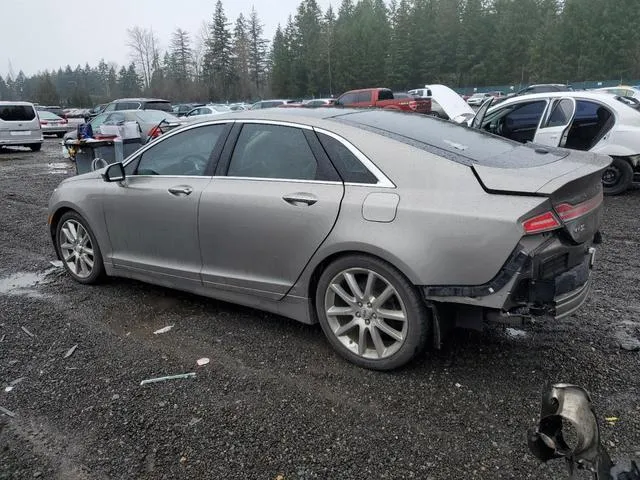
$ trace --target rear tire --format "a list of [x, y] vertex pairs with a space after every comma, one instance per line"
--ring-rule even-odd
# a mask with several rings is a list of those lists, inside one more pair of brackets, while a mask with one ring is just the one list
[[614, 157], [612, 162], [605, 170], [602, 175], [603, 191], [605, 195], [618, 195], [623, 193], [630, 188], [633, 182], [634, 173], [632, 165], [624, 158]]
[[431, 328], [431, 317], [425, 303], [414, 285], [409, 282], [405, 276], [394, 267], [379, 259], [363, 255], [349, 255], [334, 261], [321, 273], [316, 291], [315, 305], [320, 324], [330, 344], [342, 357], [362, 367], [375, 370], [390, 370], [400, 367], [413, 359], [425, 348]]
[[37, 152], [41, 150], [42, 146], [43, 145], [39, 143], [37, 144], [31, 144], [27, 146], [34, 152]]

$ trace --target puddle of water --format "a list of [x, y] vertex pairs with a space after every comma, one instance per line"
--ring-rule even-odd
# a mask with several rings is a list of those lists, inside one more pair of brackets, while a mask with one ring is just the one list
[[19, 272], [4, 278], [0, 278], [0, 294], [19, 295], [35, 297], [40, 298], [45, 296], [36, 290], [37, 285], [45, 284], [51, 280], [47, 277], [57, 268], [51, 268], [43, 272]]
[[505, 331], [507, 336], [511, 338], [526, 338], [529, 334], [525, 331], [513, 328], [506, 328]]

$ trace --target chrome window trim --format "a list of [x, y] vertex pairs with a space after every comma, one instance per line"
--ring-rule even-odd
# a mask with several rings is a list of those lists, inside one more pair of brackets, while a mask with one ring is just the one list
[[259, 177], [251, 177], [229, 176], [214, 176], [213, 178], [217, 179], [234, 180], [252, 181], [271, 182], [282, 182], [293, 183], [314, 184], [339, 185], [343, 185], [343, 182], [337, 181], [310, 180], [300, 179], [273, 178]]
[[338, 135], [334, 133], [321, 128], [313, 128], [317, 133], [321, 133], [331, 137], [343, 144], [376, 178], [379, 182], [373, 184], [350, 182], [345, 182], [345, 185], [360, 185], [375, 186], [385, 188], [396, 188], [396, 186], [373, 162], [350, 142]]
[[152, 141], [133, 153], [122, 162], [124, 167], [125, 167], [136, 158], [144, 154], [149, 149], [159, 143], [179, 133], [195, 128], [213, 125], [232, 123], [235, 123], [235, 120], [210, 120], [199, 122], [195, 122], [191, 125], [186, 125], [175, 129], [159, 137], [159, 142]]
[[313, 130], [313, 127], [306, 125], [293, 122], [266, 119], [262, 120], [256, 119], [237, 119], [236, 122], [239, 123], [260, 124], [282, 126], [289, 127], [298, 128], [306, 130]]

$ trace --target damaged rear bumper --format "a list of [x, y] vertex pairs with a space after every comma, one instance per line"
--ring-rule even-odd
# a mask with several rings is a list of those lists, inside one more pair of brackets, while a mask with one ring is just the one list
[[580, 308], [589, 296], [591, 285], [591, 274], [596, 250], [589, 244], [571, 245], [557, 238], [551, 238], [529, 252], [523, 245], [518, 245], [498, 274], [487, 284], [475, 286], [433, 286], [423, 287], [424, 298], [430, 302], [461, 304], [471, 307], [483, 307], [487, 318], [494, 321], [508, 321], [514, 318], [550, 316], [560, 319], [570, 315]]

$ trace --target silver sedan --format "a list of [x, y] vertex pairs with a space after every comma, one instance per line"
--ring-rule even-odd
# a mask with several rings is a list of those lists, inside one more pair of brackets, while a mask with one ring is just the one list
[[331, 345], [346, 359], [370, 369], [388, 370], [406, 364], [428, 345], [438, 347], [446, 333], [456, 326], [477, 326], [488, 320], [502, 323], [533, 316], [566, 316], [577, 310], [587, 297], [602, 206], [601, 174], [611, 159], [587, 153], [525, 145], [426, 116], [378, 110], [339, 110], [322, 108], [240, 112], [176, 129], [147, 145], [124, 161], [97, 171], [64, 180], [49, 199], [49, 228], [56, 252], [73, 280], [90, 285], [106, 276], [127, 277], [270, 311], [307, 323], [319, 322]]

